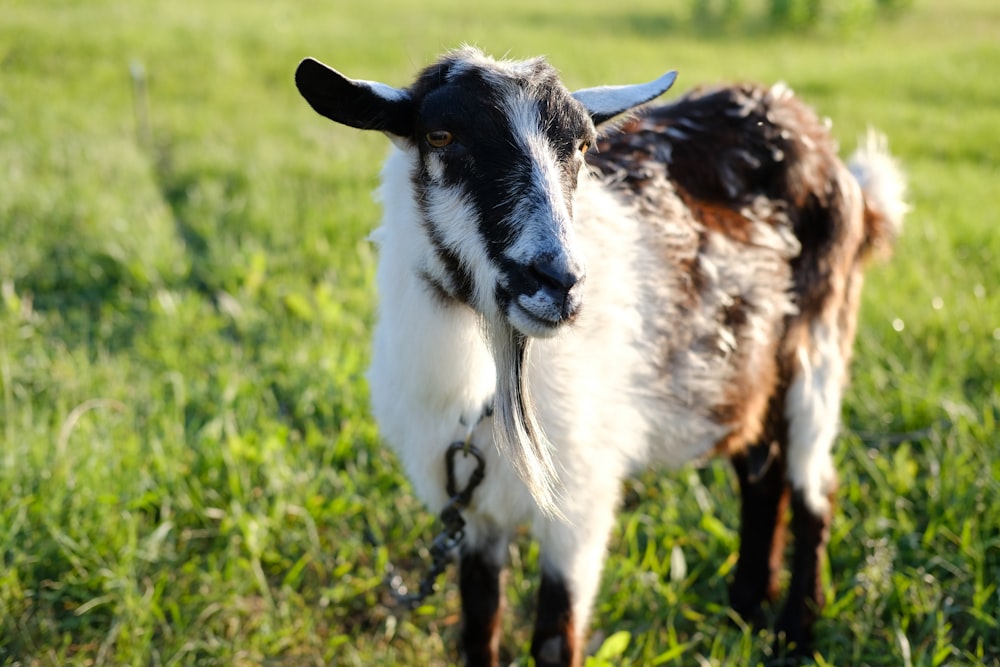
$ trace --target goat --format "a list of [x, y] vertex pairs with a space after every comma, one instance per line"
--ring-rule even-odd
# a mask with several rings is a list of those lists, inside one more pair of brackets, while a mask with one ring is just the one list
[[[673, 84], [674, 72], [647, 84], [593, 88], [570, 94], [546, 60], [499, 61], [470, 46], [444, 54], [405, 89], [349, 78], [313, 59], [303, 60], [295, 73], [298, 90], [316, 111], [339, 124], [385, 133], [394, 145], [381, 174], [382, 225], [372, 234], [380, 249], [376, 278], [380, 296], [369, 377], [372, 408], [382, 436], [395, 449], [418, 495], [436, 512], [448, 502], [443, 455], [450, 442], [471, 438], [483, 448], [487, 473], [465, 513], [466, 538], [460, 549], [461, 647], [467, 665], [498, 665], [503, 568], [515, 526], [528, 523], [541, 548], [541, 578], [531, 652], [538, 666], [578, 666], [623, 480], [632, 470], [653, 463], [679, 465], [714, 453], [732, 458], [742, 499], [739, 559], [730, 588], [730, 605], [745, 618], [758, 619], [763, 601], [776, 596], [788, 505], [795, 538], [791, 582], [775, 632], [790, 649], [809, 650], [814, 621], [824, 602], [819, 573], [829, 529], [836, 476], [831, 455], [854, 337], [865, 259], [891, 247], [906, 211], [903, 176], [880, 136], [864, 141], [847, 169], [824, 123], [786, 88], [746, 85], [698, 90], [669, 105], [647, 107]], [[628, 111], [632, 118], [609, 130], [610, 122]]]

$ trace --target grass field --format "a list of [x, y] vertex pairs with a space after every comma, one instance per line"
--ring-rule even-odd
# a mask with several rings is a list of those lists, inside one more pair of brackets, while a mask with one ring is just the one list
[[[439, 51], [470, 41], [498, 55], [548, 55], [571, 87], [646, 80], [671, 67], [682, 72], [677, 88], [730, 79], [784, 80], [828, 116], [846, 149], [869, 124], [884, 129], [909, 173], [914, 209], [894, 261], [870, 271], [838, 458], [842, 477], [826, 582], [830, 604], [818, 628], [817, 665], [1000, 665], [1000, 450], [1000, 216], [995, 198], [1000, 180], [1000, 5], [993, 0], [916, 1], [897, 13], [872, 14], [863, 0], [832, 2], [839, 15], [809, 30], [771, 30], [754, 1], [709, 4], [707, 19], [686, 0], [576, 0], [568, 10], [534, 0], [489, 4], [371, 0], [366, 3], [5, 0], [0, 27], [0, 664], [12, 666], [195, 665], [452, 665], [458, 608], [452, 578], [415, 614], [388, 606], [381, 576], [389, 558], [415, 577], [435, 526], [414, 497], [368, 415], [364, 377], [373, 309], [373, 250], [365, 238], [379, 216], [370, 196], [387, 142], [324, 122], [297, 96], [290, 78], [299, 58], [311, 54], [355, 76], [401, 85]], [[723, 461], [705, 467], [650, 473], [632, 482], [612, 546], [593, 623], [597, 638], [612, 636], [593, 665], [745, 665], [765, 660], [770, 638], [731, 622], [724, 593], [736, 543], [735, 481]], [[537, 550], [524, 539], [513, 549], [505, 640], [513, 663], [526, 666]]]

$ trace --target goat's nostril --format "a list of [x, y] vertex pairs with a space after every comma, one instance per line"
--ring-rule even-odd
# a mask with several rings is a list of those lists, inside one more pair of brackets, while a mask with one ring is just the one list
[[531, 273], [541, 286], [567, 293], [583, 279], [583, 272], [563, 257], [542, 256], [534, 261], [530, 266]]

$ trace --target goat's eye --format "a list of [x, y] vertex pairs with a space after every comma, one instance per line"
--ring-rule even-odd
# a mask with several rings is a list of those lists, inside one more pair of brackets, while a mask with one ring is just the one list
[[581, 154], [585, 154], [588, 151], [590, 147], [590, 143], [586, 141], [582, 141], [579, 146], [579, 150]]
[[429, 145], [436, 148], [442, 148], [452, 143], [453, 139], [452, 133], [446, 130], [438, 130], [427, 133], [426, 140]]

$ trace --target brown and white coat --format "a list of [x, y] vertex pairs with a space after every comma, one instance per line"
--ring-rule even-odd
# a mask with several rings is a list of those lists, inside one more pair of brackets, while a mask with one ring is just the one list
[[436, 512], [446, 503], [444, 448], [470, 435], [487, 456], [486, 476], [465, 516], [469, 526], [459, 568], [464, 620], [462, 647], [467, 665], [498, 665], [506, 547], [518, 526], [528, 524], [541, 547], [543, 573], [532, 650], [537, 665], [578, 666], [624, 477], [643, 465], [678, 465], [716, 452], [733, 459], [743, 493], [740, 559], [731, 587], [731, 603], [744, 617], [757, 618], [763, 601], [775, 596], [784, 538], [783, 512], [792, 505], [795, 546], [790, 589], [777, 627], [783, 646], [805, 651], [822, 598], [818, 572], [827, 537], [836, 478], [831, 454], [853, 341], [864, 262], [875, 250], [891, 247], [905, 211], [902, 176], [880, 141], [871, 137], [845, 167], [823, 122], [784, 87], [735, 86], [696, 92], [666, 106], [643, 107], [620, 127], [608, 130], [606, 122], [661, 95], [674, 80], [670, 74], [648, 84], [568, 92], [544, 60], [499, 61], [464, 47], [425, 69], [408, 89], [350, 79], [311, 59], [302, 62], [295, 78], [301, 92], [317, 111], [341, 124], [384, 132], [395, 146], [382, 172], [383, 224], [372, 234], [381, 249], [377, 277], [380, 300], [370, 376], [373, 411], [384, 439], [396, 450], [419, 496]]

